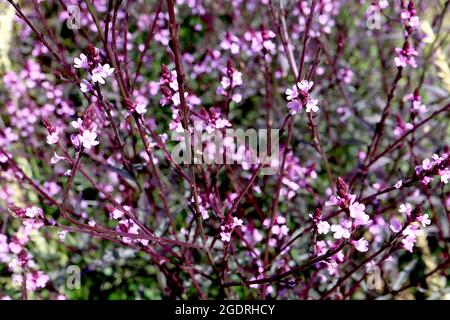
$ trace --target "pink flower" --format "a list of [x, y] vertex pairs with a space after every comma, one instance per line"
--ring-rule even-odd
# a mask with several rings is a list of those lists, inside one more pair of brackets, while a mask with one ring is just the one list
[[367, 240], [363, 238], [362, 238], [357, 241], [352, 241], [352, 244], [355, 248], [357, 250], [360, 252], [367, 252], [368, 250], [368, 246], [369, 244]]
[[77, 120], [71, 122], [71, 126], [76, 129], [82, 130], [83, 126], [83, 120], [81, 118], [77, 118]]
[[233, 228], [234, 228], [238, 226], [241, 227], [243, 226], [243, 220], [236, 217], [233, 217], [232, 229]]
[[432, 168], [433, 166], [433, 164], [430, 159], [426, 158], [427, 159], [424, 159], [422, 163], [422, 167], [424, 170], [428, 170]]
[[309, 92], [309, 91], [312, 87], [314, 84], [314, 82], [312, 81], [302, 80], [302, 81], [297, 83], [297, 85], [298, 89], [305, 92]]
[[416, 68], [417, 66], [415, 58], [418, 54], [416, 50], [408, 45], [406, 45], [404, 49], [400, 48], [396, 48], [396, 51], [397, 55], [394, 59], [395, 65], [398, 67], [405, 67], [408, 65], [412, 67], [412, 68]]
[[424, 215], [417, 217], [417, 221], [419, 221], [422, 225], [423, 227], [427, 227], [426, 226], [431, 224], [431, 219], [430, 221], [429, 216], [428, 214], [424, 214]]
[[330, 228], [330, 226], [328, 222], [326, 221], [320, 221], [317, 225], [317, 232], [320, 234], [327, 234], [329, 232]]
[[400, 180], [393, 186], [397, 189], [401, 188], [402, 184], [403, 184], [402, 181], [403, 180]]
[[47, 143], [51, 145], [58, 143], [59, 139], [58, 131], [57, 130], [53, 132], [48, 134], [47, 137]]
[[408, 216], [410, 215], [412, 211], [412, 207], [411, 204], [407, 203], [405, 204], [400, 204], [399, 211], [400, 213], [404, 213]]
[[83, 133], [78, 135], [78, 137], [80, 141], [83, 145], [83, 147], [87, 149], [91, 149], [91, 147], [99, 144], [99, 142], [95, 140], [97, 136], [97, 133], [93, 131], [88, 130], [84, 130]]
[[[110, 217], [113, 219], [119, 219], [123, 217], [125, 215], [123, 211], [118, 209], [115, 209], [111, 212]], [[128, 206], [124, 206], [125, 209], [129, 210], [130, 208]]]
[[298, 96], [298, 90], [296, 85], [295, 85], [290, 88], [286, 89], [285, 93], [287, 97], [285, 98], [289, 101], [290, 101], [297, 98]]
[[438, 173], [440, 176], [440, 181], [444, 183], [445, 184], [447, 184], [450, 179], [450, 169], [446, 168], [443, 170], [439, 170]]
[[93, 87], [92, 84], [88, 81], [84, 79], [80, 82], [80, 88], [81, 92], [86, 93], [90, 91], [92, 91]]
[[329, 198], [329, 200], [325, 202], [325, 206], [329, 206], [338, 205], [339, 203], [339, 201], [336, 196], [332, 195]]
[[147, 110], [146, 105], [144, 104], [137, 104], [135, 108], [135, 111], [139, 114], [145, 114]]
[[336, 225], [332, 225], [330, 229], [334, 233], [333, 237], [336, 239], [340, 239], [343, 238], [348, 239], [350, 238], [350, 234], [349, 230], [345, 228], [338, 224]]
[[221, 239], [224, 242], [230, 242], [231, 238], [231, 233], [229, 232], [222, 232], [220, 233]]
[[355, 226], [367, 224], [369, 220], [369, 216], [365, 213], [365, 205], [358, 202], [353, 202], [349, 207], [350, 212], [350, 216], [356, 220], [354, 222]]
[[317, 105], [319, 100], [315, 99], [312, 99], [309, 93], [309, 91], [312, 87], [314, 83], [311, 81], [303, 80], [285, 91], [286, 99], [290, 102], [288, 102], [287, 106], [291, 115], [293, 115], [300, 111], [301, 108], [306, 107], [306, 113], [313, 112], [318, 112], [319, 108]]
[[308, 113], [312, 111], [315, 113], [318, 112], [319, 108], [317, 105], [318, 101], [317, 99], [312, 99], [308, 101], [306, 105], [306, 112]]
[[417, 241], [416, 237], [410, 236], [406, 236], [402, 241], [403, 247], [408, 251], [412, 253], [413, 252], [413, 248], [415, 244]]
[[88, 60], [86, 55], [82, 53], [81, 52], [79, 59], [78, 57], [74, 58], [74, 66], [75, 68], [79, 68], [88, 69], [89, 65], [88, 64]]
[[301, 103], [297, 100], [293, 100], [287, 104], [287, 106], [291, 115], [294, 115], [300, 111], [301, 107]]
[[242, 73], [235, 70], [232, 74], [231, 77], [232, 81], [230, 81], [230, 77], [226, 76], [223, 76], [221, 82], [222, 88], [225, 89], [229, 88], [231, 84], [232, 89], [233, 88], [237, 86], [242, 85]]
[[106, 64], [102, 66], [100, 63], [97, 67], [92, 70], [92, 80], [94, 83], [97, 82], [101, 84], [105, 84], [105, 82], [104, 78], [105, 78], [113, 74], [114, 70], [114, 68], [110, 68], [109, 64]]
[[400, 222], [395, 218], [391, 218], [390, 221], [390, 228], [393, 232], [397, 233], [398, 232], [402, 229], [402, 226]]
[[38, 217], [42, 214], [42, 210], [40, 208], [36, 207], [31, 207], [26, 209], [25, 215], [30, 218], [34, 218]]

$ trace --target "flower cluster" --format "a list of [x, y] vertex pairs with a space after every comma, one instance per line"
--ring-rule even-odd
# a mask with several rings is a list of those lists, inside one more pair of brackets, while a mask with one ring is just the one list
[[317, 99], [313, 99], [310, 95], [309, 92], [314, 84], [312, 81], [303, 80], [285, 91], [286, 96], [288, 101], [290, 101], [287, 106], [291, 115], [294, 115], [299, 112], [305, 107], [307, 113], [311, 112], [318, 112], [319, 108], [317, 105], [318, 101]]
[[403, 48], [396, 48], [396, 57], [394, 58], [394, 62], [397, 67], [404, 67], [409, 66], [416, 69], [417, 65], [415, 57], [418, 56], [418, 52], [412, 47], [411, 46], [407, 40]]
[[436, 175], [440, 176], [440, 180], [443, 184], [447, 184], [450, 179], [450, 153], [446, 153], [441, 156], [434, 154], [431, 159], [427, 158], [422, 161], [422, 164], [415, 167], [415, 172], [417, 176], [422, 182], [424, 185], [428, 185], [433, 179], [430, 177]]
[[95, 122], [94, 121], [95, 114], [96, 104], [91, 104], [85, 112], [83, 116], [83, 121], [80, 117], [75, 121], [70, 122], [72, 127], [78, 130], [78, 134], [71, 136], [71, 140], [73, 144], [76, 148], [80, 148], [82, 146], [86, 149], [90, 149], [94, 146], [98, 145], [99, 143], [96, 139], [99, 131]]
[[222, 241], [227, 243], [231, 241], [231, 235], [233, 231], [236, 227], [242, 227], [243, 225], [243, 220], [236, 217], [227, 217], [229, 218], [225, 218], [220, 228], [221, 229], [220, 236]]
[[[416, 8], [415, 10], [414, 1], [410, 0], [407, 6], [408, 7], [403, 8], [401, 14], [401, 18], [404, 23], [405, 23], [406, 27], [406, 35], [410, 34], [413, 30], [417, 29], [420, 24], [420, 20], [416, 13]], [[406, 2], [402, 2], [403, 5]]]
[[74, 58], [74, 67], [78, 69], [85, 69], [90, 73], [92, 82], [87, 81], [89, 80], [82, 79], [80, 83], [80, 87], [81, 91], [85, 93], [91, 91], [96, 83], [105, 84], [105, 79], [110, 76], [114, 73], [114, 68], [111, 68], [109, 64], [100, 64], [100, 50], [92, 45], [89, 45], [86, 50], [86, 54], [81, 53], [79, 57]]

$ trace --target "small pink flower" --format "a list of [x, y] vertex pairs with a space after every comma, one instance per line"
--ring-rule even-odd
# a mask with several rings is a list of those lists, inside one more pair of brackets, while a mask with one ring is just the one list
[[402, 180], [400, 180], [393, 186], [397, 189], [400, 189], [403, 183]]
[[97, 82], [101, 84], [105, 84], [105, 82], [104, 78], [105, 78], [113, 74], [114, 70], [114, 68], [110, 68], [109, 64], [106, 64], [102, 66], [100, 63], [97, 67], [92, 70], [92, 80], [94, 83]]
[[422, 225], [423, 227], [427, 227], [426, 226], [431, 224], [431, 219], [430, 221], [429, 216], [428, 214], [424, 214], [424, 215], [417, 217], [417, 221], [419, 221]]
[[47, 143], [51, 145], [58, 143], [59, 139], [58, 131], [56, 130], [57, 131], [48, 134], [47, 137]]
[[318, 100], [316, 99], [312, 99], [308, 101], [306, 105], [306, 111], [307, 113], [311, 112], [311, 111], [315, 113], [319, 111], [319, 107], [317, 106]]
[[393, 232], [397, 233], [398, 232], [402, 229], [402, 226], [400, 222], [395, 218], [391, 218], [390, 221], [390, 228]]
[[399, 211], [400, 213], [404, 213], [408, 216], [410, 215], [412, 211], [412, 207], [411, 204], [407, 203], [405, 204], [400, 204]]
[[326, 221], [320, 221], [317, 225], [317, 232], [320, 234], [327, 234], [329, 232], [330, 228], [330, 226], [328, 222]]
[[285, 93], [287, 97], [285, 98], [289, 101], [290, 101], [297, 98], [298, 96], [298, 92], [297, 85], [296, 87], [295, 85], [290, 88], [286, 89]]
[[367, 252], [368, 250], [368, 246], [369, 244], [367, 240], [363, 238], [362, 238], [357, 241], [352, 241], [352, 244], [355, 248], [357, 250], [360, 252]]
[[413, 248], [415, 244], [417, 241], [416, 237], [410, 236], [406, 236], [402, 241], [403, 247], [408, 251], [412, 253], [413, 252]]
[[87, 149], [91, 149], [91, 147], [99, 144], [99, 142], [95, 140], [98, 134], [93, 131], [88, 130], [84, 130], [82, 134], [78, 135], [78, 137], [80, 141], [83, 145], [83, 147]]
[[35, 218], [40, 216], [42, 212], [42, 210], [40, 208], [36, 207], [31, 207], [26, 209], [25, 215], [30, 218]]
[[233, 218], [232, 228], [239, 227], [237, 226], [242, 227], [243, 225], [243, 220], [236, 217], [233, 217]]
[[301, 103], [297, 100], [293, 100], [287, 104], [287, 106], [291, 115], [294, 115], [300, 111], [301, 107]]
[[221, 239], [224, 242], [230, 242], [231, 238], [231, 233], [229, 232], [222, 232], [220, 233]]
[[312, 87], [314, 84], [314, 82], [312, 81], [302, 80], [302, 81], [297, 83], [297, 85], [298, 89], [305, 92], [309, 92], [309, 91]]
[[424, 170], [428, 170], [432, 168], [433, 166], [433, 164], [430, 159], [426, 158], [428, 159], [424, 159], [422, 163], [422, 167]]
[[440, 181], [444, 183], [445, 184], [447, 184], [450, 179], [450, 169], [446, 168], [443, 170], [439, 170], [438, 173], [440, 176]]
[[81, 52], [80, 57], [78, 57], [74, 58], [74, 66], [75, 68], [79, 68], [88, 69], [89, 68], [87, 56]]
[[89, 92], [93, 90], [93, 86], [92, 85], [89, 81], [83, 79], [80, 83], [80, 88], [81, 92], [85, 93]]
[[137, 104], [135, 108], [135, 111], [139, 114], [145, 114], [147, 110], [146, 105], [144, 104]]
[[336, 225], [331, 225], [331, 231], [334, 232], [333, 238], [334, 237], [335, 239], [339, 239], [343, 238], [348, 239], [350, 238], [350, 234], [349, 230], [345, 228], [338, 224]]
[[353, 202], [349, 207], [350, 212], [350, 216], [355, 219], [354, 224], [356, 226], [363, 225], [368, 223], [370, 218], [365, 212], [365, 205], [358, 202]]

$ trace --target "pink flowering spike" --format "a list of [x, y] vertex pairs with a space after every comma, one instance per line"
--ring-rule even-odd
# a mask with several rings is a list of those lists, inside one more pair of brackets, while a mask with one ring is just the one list
[[395, 218], [391, 218], [390, 221], [390, 228], [393, 232], [397, 233], [398, 232], [402, 229], [402, 226], [400, 222]]

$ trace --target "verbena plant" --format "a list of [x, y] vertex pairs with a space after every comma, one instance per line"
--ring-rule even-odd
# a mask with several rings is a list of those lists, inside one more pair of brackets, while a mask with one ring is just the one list
[[[447, 62], [449, 1], [244, 0], [72, 1], [1, 1], [2, 36], [0, 98], [0, 204], [2, 216], [0, 240], [0, 297], [7, 299], [113, 299], [170, 298], [287, 299], [435, 298], [448, 297], [449, 233], [449, 112], [450, 70]], [[259, 150], [264, 139], [266, 155], [256, 154], [250, 142], [226, 137], [218, 146], [213, 140], [195, 144], [194, 123], [204, 128], [202, 135], [223, 134], [233, 129], [267, 132], [257, 140]]]

